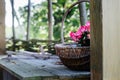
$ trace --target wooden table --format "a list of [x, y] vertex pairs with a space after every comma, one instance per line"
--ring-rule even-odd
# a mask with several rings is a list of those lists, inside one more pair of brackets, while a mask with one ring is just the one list
[[[90, 79], [90, 72], [84, 71], [74, 71], [70, 70], [63, 65], [59, 64], [56, 64], [60, 61], [58, 57], [56, 56], [50, 56], [50, 58], [45, 60], [42, 58], [37, 58], [36, 60], [36, 57], [32, 55], [18, 54], [19, 55], [15, 55], [9, 60], [5, 58], [8, 56], [0, 56], [0, 80], [88, 80]], [[7, 79], [6, 74], [9, 75], [8, 79]], [[12, 76], [11, 78], [13, 79], [10, 79], [10, 74]]]

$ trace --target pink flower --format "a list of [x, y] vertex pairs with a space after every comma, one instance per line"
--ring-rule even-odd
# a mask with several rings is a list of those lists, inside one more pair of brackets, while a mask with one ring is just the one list
[[76, 42], [77, 42], [81, 39], [83, 34], [86, 32], [88, 32], [87, 36], [90, 40], [90, 33], [89, 35], [90, 29], [90, 22], [88, 21], [84, 26], [80, 26], [78, 30], [79, 31], [74, 32], [70, 32], [70, 37]]
[[79, 39], [80, 39], [82, 34], [79, 32], [76, 33], [72, 32], [71, 31], [70, 36], [75, 42], [79, 41]]
[[81, 26], [79, 30], [82, 34], [83, 33], [86, 31], [86, 26]]
[[82, 33], [81, 30], [79, 30], [75, 33], [77, 37], [81, 38]]
[[90, 21], [88, 21], [85, 25], [90, 27]]
[[88, 32], [90, 32], [90, 21], [88, 21], [85, 25]]
[[77, 40], [74, 32], [70, 32], [70, 36], [74, 41], [78, 41]]

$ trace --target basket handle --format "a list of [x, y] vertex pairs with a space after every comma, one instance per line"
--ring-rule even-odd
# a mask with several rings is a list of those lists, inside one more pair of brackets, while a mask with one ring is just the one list
[[63, 30], [64, 22], [68, 13], [69, 13], [69, 10], [70, 12], [72, 8], [76, 5], [83, 2], [89, 2], [91, 0], [80, 0], [74, 3], [68, 8], [64, 14], [63, 18], [62, 19], [61, 34], [61, 41], [64, 45], [64, 31]]

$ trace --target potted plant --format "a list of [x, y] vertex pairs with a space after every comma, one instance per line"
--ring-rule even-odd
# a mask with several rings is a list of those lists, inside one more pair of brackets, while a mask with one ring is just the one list
[[73, 41], [75, 41], [75, 43], [65, 44], [67, 43], [61, 44], [56, 44], [55, 49], [56, 49], [56, 53], [60, 58], [63, 64], [69, 68], [69, 69], [74, 70], [90, 70], [90, 22], [87, 22], [84, 26], [80, 26], [80, 28], [75, 32], [70, 32], [70, 36]]
[[71, 43], [66, 43], [64, 42], [63, 31], [64, 33], [63, 28], [65, 19], [67, 15], [71, 9], [73, 7], [77, 4], [81, 3], [82, 2], [89, 2], [89, 0], [83, 0], [79, 1], [71, 5], [65, 13], [62, 20], [61, 35], [61, 39], [62, 43], [60, 44], [56, 44], [55, 47], [56, 53], [59, 57], [62, 63], [67, 67], [72, 70], [90, 70], [90, 22], [88, 22], [84, 25], [79, 27], [79, 29], [75, 32], [70, 32], [70, 35], [71, 39], [75, 42]]

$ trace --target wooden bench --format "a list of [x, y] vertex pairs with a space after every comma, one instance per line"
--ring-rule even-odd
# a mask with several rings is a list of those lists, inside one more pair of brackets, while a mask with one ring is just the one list
[[44, 60], [40, 58], [36, 59], [34, 56], [28, 55], [14, 55], [9, 61], [6, 57], [8, 56], [0, 56], [0, 80], [90, 80], [90, 72], [86, 71], [74, 71], [70, 70], [63, 65], [59, 64], [56, 64], [60, 61], [58, 57], [56, 56], [50, 56], [50, 58], [45, 60]]

